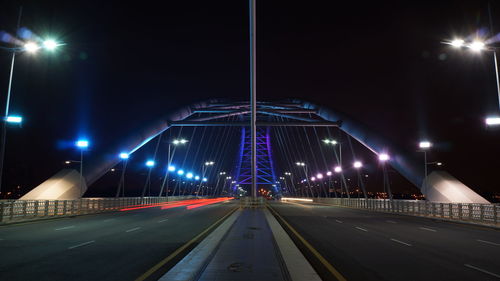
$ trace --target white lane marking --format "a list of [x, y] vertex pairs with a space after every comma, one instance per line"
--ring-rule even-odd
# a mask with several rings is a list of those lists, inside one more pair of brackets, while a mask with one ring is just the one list
[[141, 228], [142, 227], [135, 227], [137, 228], [133, 228], [126, 231], [124, 232], [130, 232], [135, 231]]
[[411, 244], [407, 243], [404, 242], [393, 238], [390, 239], [390, 240], [407, 246], [413, 246]]
[[158, 221], [158, 223], [161, 223], [167, 221], [169, 219], [165, 219]]
[[476, 241], [484, 243], [493, 245], [498, 246], [500, 246], [500, 244], [493, 242], [483, 240], [477, 239]]
[[367, 232], [369, 230], [359, 227], [355, 227], [356, 229]]
[[55, 231], [64, 230], [73, 228], [76, 226], [68, 226], [66, 227], [56, 228]]
[[495, 277], [500, 278], [500, 275], [493, 273], [483, 269], [479, 268], [478, 267], [467, 264], [464, 264], [465, 267], [466, 265], [466, 267], [474, 269], [479, 271], [490, 275]]
[[113, 218], [109, 219], [103, 220], [103, 222], [107, 222], [115, 220], [116, 219]]
[[420, 229], [433, 232], [437, 232], [437, 230], [432, 229], [424, 227], [419, 227], [419, 229]]
[[338, 223], [343, 223], [343, 222], [339, 220], [334, 220]]
[[386, 222], [396, 224], [397, 222], [391, 220], [387, 220]]
[[93, 241], [90, 241], [79, 244], [69, 247], [68, 249], [70, 249], [70, 250], [75, 248], [87, 245], [95, 242], [95, 240], [91, 240]]

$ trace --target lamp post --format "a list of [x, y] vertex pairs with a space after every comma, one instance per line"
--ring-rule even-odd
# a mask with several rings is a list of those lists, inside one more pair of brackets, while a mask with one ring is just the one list
[[428, 141], [422, 141], [419, 143], [419, 147], [424, 154], [424, 181], [427, 176], [428, 173], [427, 168], [427, 156], [426, 154], [428, 149], [430, 149], [432, 145], [433, 144]]
[[84, 150], [88, 148], [89, 144], [89, 141], [84, 139], [82, 139], [75, 142], [76, 147], [80, 149], [80, 197], [84, 196], [83, 195], [83, 154]]
[[[205, 165], [202, 165], [202, 178], [204, 178], [206, 173], [207, 168], [214, 165], [216, 163], [212, 161], [208, 161], [203, 164]], [[197, 196], [198, 196], [200, 189], [202, 185], [203, 181], [200, 181], [199, 188], [198, 186]]]
[[216, 185], [214, 190], [213, 197], [215, 197], [215, 195], [218, 189], [218, 187], [220, 180], [221, 176], [223, 176], [227, 174], [225, 173], [227, 172], [223, 171], [218, 173], [220, 174], [218, 175]]
[[123, 167], [118, 186], [116, 196], [114, 197], [119, 197], [120, 193], [121, 190], [122, 192], [122, 196], [124, 196], [124, 187], [125, 173], [128, 162], [129, 156], [131, 156], [127, 153], [123, 152], [119, 154], [119, 158], [121, 159], [123, 163]]
[[380, 153], [378, 156], [379, 160], [382, 165], [383, 175], [383, 182], [384, 192], [387, 188], [388, 196], [389, 194], [389, 199], [391, 200], [393, 199], [392, 192], [391, 192], [389, 179], [387, 171], [386, 162], [388, 162], [390, 160], [390, 156], [386, 153]]
[[[166, 190], [167, 202], [168, 200], [168, 189], [169, 191], [168, 182], [168, 173], [174, 171], [170, 171], [173, 158], [175, 151], [171, 154], [171, 145], [177, 146], [186, 144], [189, 141], [185, 139], [175, 139], [168, 143], [167, 166], [167, 170], [160, 189], [159, 196], [160, 197], [162, 196], [163, 190], [166, 184]], [[174, 170], [175, 172], [175, 167]]]
[[[305, 174], [305, 178], [311, 193], [311, 197], [314, 197], [313, 191], [308, 177], [307, 166], [304, 162], [296, 162], [296, 165], [303, 168], [304, 174]], [[307, 192], [306, 192], [307, 194], [309, 193]]]
[[[21, 116], [9, 116], [10, 110], [11, 93], [14, 69], [15, 59], [17, 53], [24, 53], [24, 52], [32, 54], [36, 53], [40, 49], [45, 49], [51, 51], [55, 50], [58, 46], [63, 45], [51, 39], [42, 42], [42, 46], [40, 46], [36, 43], [32, 42], [25, 42], [22, 47], [8, 48], [3, 48], [12, 52], [8, 86], [5, 109], [5, 114], [3, 118], [2, 127], [2, 131], [0, 151], [0, 193], [1, 193], [3, 173], [4, 160], [5, 156], [5, 150], [7, 138], [7, 124], [21, 124], [23, 119]], [[20, 23], [22, 11], [22, 7], [19, 14], [17, 26], [17, 30], [19, 30]]]
[[[450, 45], [457, 49], [469, 48], [473, 53], [479, 53], [483, 51], [489, 51], [493, 53], [493, 57], [495, 69], [495, 74], [497, 90], [498, 102], [500, 108], [500, 80], [498, 67], [497, 52], [498, 47], [490, 46], [481, 40], [477, 38], [471, 41], [466, 41], [457, 37], [455, 40], [442, 42], [442, 43]], [[500, 116], [490, 116], [485, 119], [485, 124], [489, 126], [500, 125]]]

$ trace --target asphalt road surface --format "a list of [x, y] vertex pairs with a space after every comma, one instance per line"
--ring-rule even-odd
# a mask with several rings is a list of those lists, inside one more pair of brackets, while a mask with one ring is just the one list
[[153, 208], [58, 219], [10, 225], [0, 227], [0, 281], [59, 280], [134, 280], [153, 266], [200, 233], [234, 208], [236, 203], [229, 202], [205, 206], [190, 210], [183, 207], [168, 209]]
[[348, 280], [388, 280], [392, 281], [409, 280], [500, 280], [500, 231], [483, 227], [472, 226], [429, 219], [372, 212], [354, 209], [302, 203], [271, 203], [271, 207], [275, 210]]

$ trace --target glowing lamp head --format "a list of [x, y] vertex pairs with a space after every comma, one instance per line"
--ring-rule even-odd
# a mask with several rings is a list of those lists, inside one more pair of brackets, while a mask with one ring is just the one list
[[331, 176], [332, 174], [331, 170], [330, 172], [329, 170], [326, 174], [327, 176]]
[[485, 43], [481, 41], [475, 41], [473, 42], [468, 46], [471, 50], [475, 52], [479, 52], [483, 50], [485, 47]]
[[155, 165], [155, 161], [151, 160], [147, 160], [149, 161], [146, 161], [145, 165], [148, 167], [153, 167]]
[[35, 43], [33, 42], [27, 42], [29, 43], [24, 44], [24, 50], [30, 53], [34, 53], [37, 52], [40, 47]]
[[427, 149], [431, 147], [433, 145], [428, 141], [422, 141], [419, 143], [419, 147], [422, 149]]
[[184, 174], [184, 170], [180, 169], [182, 170], [178, 170], [177, 173], [179, 176], [185, 175]]
[[128, 159], [129, 158], [129, 154], [127, 153], [122, 152], [122, 153], [119, 154], [119, 157], [122, 159]]
[[7, 116], [5, 119], [5, 120], [7, 123], [18, 124], [22, 123], [23, 118], [20, 116]]
[[43, 43], [44, 48], [46, 48], [48, 50], [52, 51], [56, 49], [59, 45], [57, 42], [51, 39], [47, 39], [49, 40], [45, 40]]
[[200, 180], [200, 176], [197, 175], [193, 178], [196, 180]]
[[390, 160], [390, 156], [389, 155], [385, 153], [381, 153], [380, 155], [379, 153], [379, 157], [378, 155], [380, 161], [383, 162]]
[[460, 48], [463, 47], [465, 42], [463, 41], [465, 40], [460, 39], [456, 39], [452, 41], [451, 40], [450, 45], [456, 48]]
[[311, 177], [311, 181], [315, 181], [316, 179], [316, 177]]
[[362, 167], [362, 163], [359, 161], [355, 161], [353, 165], [354, 167], [354, 168], [358, 169]]
[[172, 165], [169, 165], [167, 169], [168, 169], [169, 172], [174, 172], [176, 169], [176, 167]]
[[203, 178], [202, 180], [203, 182], [207, 182], [209, 180], [207, 178]]
[[485, 120], [486, 125], [491, 126], [500, 125], [500, 116], [493, 116], [491, 117], [487, 117]]
[[193, 173], [189, 172], [186, 174], [186, 178], [191, 179], [194, 177]]
[[88, 147], [89, 145], [89, 141], [85, 140], [79, 140], [77, 141], [76, 141], [75, 145], [79, 148], [83, 149]]
[[319, 173], [316, 175], [317, 180], [318, 179], [322, 179], [323, 178], [323, 174]]
[[337, 173], [341, 173], [342, 171], [342, 167], [340, 166], [336, 166], [334, 169], [335, 172]]

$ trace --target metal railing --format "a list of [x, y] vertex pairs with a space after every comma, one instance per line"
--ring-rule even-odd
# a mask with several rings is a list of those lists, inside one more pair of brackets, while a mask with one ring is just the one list
[[85, 198], [77, 200], [0, 200], [0, 224], [25, 220], [42, 219], [54, 217], [71, 216], [114, 211], [127, 207], [145, 205], [196, 198], [195, 196], [172, 196], [168, 197], [134, 197], [112, 198]]
[[326, 204], [350, 207], [375, 211], [403, 214], [418, 216], [438, 218], [478, 223], [494, 225], [500, 225], [500, 205], [490, 204], [460, 203], [437, 203], [420, 200], [399, 200], [377, 199], [359, 199], [337, 198], [314, 198], [314, 202]]

